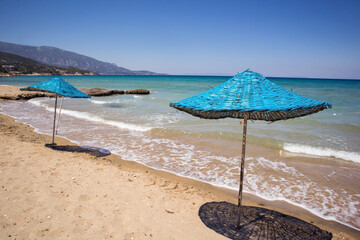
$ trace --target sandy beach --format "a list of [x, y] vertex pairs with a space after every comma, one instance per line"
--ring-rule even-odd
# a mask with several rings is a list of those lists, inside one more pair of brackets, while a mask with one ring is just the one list
[[[152, 169], [138, 163], [123, 160], [118, 156], [95, 157], [85, 153], [55, 151], [44, 145], [51, 142], [51, 137], [34, 132], [29, 126], [16, 122], [10, 117], [0, 114], [0, 192], [0, 239], [228, 239], [204, 225], [198, 215], [199, 209], [204, 203], [224, 201], [237, 204], [237, 193], [194, 180], [177, 176], [173, 174]], [[333, 234], [333, 239], [359, 239], [360, 235], [358, 231], [335, 222], [322, 219], [302, 209], [281, 201], [267, 201], [245, 193], [244, 206], [259, 206], [297, 217]], [[66, 139], [56, 138], [57, 145], [75, 145]]]
[[131, 240], [214, 240], [218, 239], [247, 240], [360, 240], [360, 112], [357, 108], [360, 102], [360, 32], [353, 29], [360, 29], [360, 1], [167, 1], [114, 1], [64, 1], [4, 1], [1, 17], [3, 35], [0, 39], [0, 240], [37, 240], [46, 239], [95, 240], [108, 239]]

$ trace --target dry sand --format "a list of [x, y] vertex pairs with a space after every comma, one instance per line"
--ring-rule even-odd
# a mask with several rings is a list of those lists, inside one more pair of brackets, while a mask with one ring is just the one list
[[[31, 127], [16, 122], [11, 118], [0, 113], [0, 239], [143, 239], [228, 239], [203, 225], [198, 215], [199, 208], [207, 202], [220, 201], [237, 202], [236, 192], [223, 189], [168, 173], [151, 169], [138, 163], [125, 161], [114, 155], [97, 158], [88, 154], [56, 151], [43, 145], [50, 142], [52, 137], [35, 133]], [[331, 221], [327, 221], [317, 217], [304, 210], [282, 202], [269, 202], [245, 193], [244, 205], [261, 206], [295, 216], [333, 233], [334, 239], [360, 239], [360, 232]], [[56, 142], [60, 145], [73, 144], [64, 139], [56, 138]]]

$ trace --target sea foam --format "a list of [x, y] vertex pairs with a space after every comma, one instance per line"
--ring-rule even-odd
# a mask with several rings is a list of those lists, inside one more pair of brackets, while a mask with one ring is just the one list
[[[151, 127], [141, 126], [139, 125], [126, 123], [118, 121], [107, 120], [101, 117], [85, 112], [76, 111], [72, 110], [62, 109], [61, 112], [63, 114], [82, 119], [90, 121], [113, 126], [117, 127], [121, 129], [125, 129], [134, 131], [138, 131], [142, 132], [149, 131], [153, 128]], [[31, 100], [29, 102], [37, 106], [43, 107], [48, 111], [54, 112], [53, 111], [55, 110], [53, 108], [48, 106], [44, 104], [39, 100]]]
[[125, 101], [127, 100], [114, 99], [112, 100], [105, 101], [101, 100], [90, 100], [91, 103], [102, 105], [107, 104], [114, 104], [114, 103], [118, 104], [123, 103], [128, 101], [130, 100]]
[[360, 154], [356, 152], [350, 152], [342, 150], [330, 149], [332, 148], [317, 147], [305, 145], [290, 143], [286, 143], [283, 145], [283, 149], [289, 152], [295, 153], [299, 153], [317, 156], [326, 157], [333, 157], [357, 163], [360, 163]]

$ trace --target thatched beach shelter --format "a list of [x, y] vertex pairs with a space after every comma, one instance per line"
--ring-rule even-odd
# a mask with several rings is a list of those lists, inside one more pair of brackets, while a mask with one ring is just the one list
[[52, 142], [52, 146], [56, 145], [55, 144], [54, 142], [55, 134], [56, 116], [57, 106], [58, 95], [66, 97], [75, 98], [90, 98], [90, 96], [79, 90], [73, 86], [62, 79], [57, 77], [54, 78], [46, 81], [45, 81], [37, 83], [25, 88], [21, 88], [20, 90], [27, 91], [41, 91], [46, 92], [55, 93], [55, 99], [54, 116], [53, 131]]
[[238, 200], [238, 219], [237, 226], [240, 227], [240, 209], [242, 202], [242, 198], [245, 158], [247, 126], [247, 120], [262, 120], [272, 122], [305, 116], [332, 107], [331, 103], [321, 102], [298, 95], [279, 86], [271, 82], [258, 73], [247, 70], [236, 75], [222, 84], [207, 91], [180, 101], [170, 103], [170, 106], [198, 117], [208, 119], [233, 118], [244, 119], [240, 176], [240, 182]]

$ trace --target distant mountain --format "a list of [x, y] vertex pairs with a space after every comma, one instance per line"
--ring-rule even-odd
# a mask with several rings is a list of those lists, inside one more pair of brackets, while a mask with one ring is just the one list
[[32, 46], [22, 45], [4, 42], [0, 41], [0, 52], [10, 53], [29, 58], [44, 64], [57, 66], [62, 67], [72, 67], [90, 71], [94, 71], [99, 74], [106, 75], [159, 75], [149, 71], [133, 71], [125, 68], [119, 67], [114, 64], [100, 61], [93, 58], [82, 55], [72, 52], [63, 50], [58, 48], [46, 46], [42, 46], [38, 47]]
[[48, 75], [95, 75], [96, 73], [91, 71], [83, 70], [71, 67], [65, 68], [56, 66], [52, 66], [38, 63], [34, 60], [17, 55], [6, 53], [0, 52], [0, 76], [17, 75], [37, 74]]

